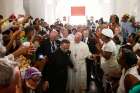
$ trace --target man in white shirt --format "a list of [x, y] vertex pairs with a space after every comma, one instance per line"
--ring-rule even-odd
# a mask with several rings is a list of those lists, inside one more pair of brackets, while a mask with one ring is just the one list
[[88, 45], [80, 40], [82, 40], [82, 33], [78, 32], [75, 35], [74, 41], [72, 42], [71, 43], [70, 47], [72, 60], [75, 68], [76, 70], [75, 72], [71, 71], [70, 70], [69, 79], [69, 87], [70, 93], [84, 93], [86, 92], [87, 76], [86, 65], [85, 58], [89, 56], [91, 53], [89, 51]]

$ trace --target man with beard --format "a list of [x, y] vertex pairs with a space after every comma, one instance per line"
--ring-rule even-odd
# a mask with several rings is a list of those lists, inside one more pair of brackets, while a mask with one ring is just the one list
[[72, 62], [70, 58], [70, 54], [71, 52], [69, 50], [70, 45], [70, 41], [69, 41], [65, 39], [63, 40], [62, 40], [60, 44], [60, 48], [57, 49], [53, 56], [53, 60], [51, 66], [52, 77], [51, 75], [52, 79], [52, 80], [49, 84], [49, 93], [66, 93], [66, 88], [68, 73], [68, 67], [74, 68], [73, 67], [73, 66]]

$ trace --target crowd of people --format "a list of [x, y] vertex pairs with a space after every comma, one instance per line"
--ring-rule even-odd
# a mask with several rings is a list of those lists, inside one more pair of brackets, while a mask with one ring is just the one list
[[[103, 18], [95, 21], [94, 22], [93, 17], [87, 21], [87, 25], [76, 25], [64, 24], [58, 21], [53, 24], [49, 24], [42, 19], [38, 18], [33, 18], [30, 16], [19, 15], [17, 18], [15, 15], [11, 15], [10, 17], [6, 18], [0, 15], [0, 93], [140, 93], [140, 31], [140, 24], [136, 21], [134, 16], [126, 14], [121, 19], [116, 15], [114, 14], [110, 16], [109, 22], [104, 22]], [[94, 78], [95, 84], [89, 84]], [[90, 65], [87, 63], [90, 62]]]

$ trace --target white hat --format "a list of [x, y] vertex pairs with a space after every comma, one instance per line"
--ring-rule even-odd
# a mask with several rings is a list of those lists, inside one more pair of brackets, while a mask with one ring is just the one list
[[101, 33], [106, 36], [110, 38], [113, 38], [114, 36], [113, 31], [110, 29], [103, 29]]

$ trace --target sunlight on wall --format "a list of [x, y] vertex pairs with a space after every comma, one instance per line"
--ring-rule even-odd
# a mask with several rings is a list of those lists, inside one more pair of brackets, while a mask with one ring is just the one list
[[[131, 15], [135, 15], [136, 17], [136, 19], [140, 20], [140, 16], [139, 18], [140, 12], [139, 13], [140, 6], [138, 4], [140, 1], [138, 0], [43, 0], [47, 3], [44, 3], [45, 7], [45, 18], [49, 23], [53, 23], [57, 18], [62, 19], [65, 15], [68, 19], [69, 23], [76, 24], [85, 24], [85, 20], [91, 16], [93, 16], [95, 20], [99, 19], [99, 18], [103, 17], [105, 21], [109, 21], [109, 18], [111, 14], [116, 14], [121, 18], [123, 14], [127, 13]], [[79, 17], [79, 18], [75, 16], [71, 16], [71, 6], [85, 6], [86, 11], [85, 13], [85, 17]], [[57, 2], [57, 4], [54, 4], [54, 2]], [[83, 21], [80, 20], [83, 19]], [[127, 2], [127, 6], [126, 4]], [[76, 20], [78, 21], [75, 21]]]
[[[56, 15], [55, 13], [56, 18], [60, 18], [60, 19], [64, 16], [68, 17], [69, 19], [69, 23], [74, 24], [86, 24], [86, 18], [92, 16], [95, 18], [93, 19], [98, 19], [102, 17], [104, 17], [104, 18], [107, 22], [110, 14], [111, 15], [113, 11], [113, 7], [112, 0], [104, 0], [106, 2], [103, 2], [103, 0], [61, 0], [60, 1], [56, 7], [56, 12], [55, 10]], [[86, 12], [85, 11], [85, 16], [71, 16], [71, 11], [70, 13], [71, 9], [70, 11], [71, 6], [85, 6]]]
[[69, 19], [69, 23], [73, 25], [77, 25], [81, 24], [82, 25], [86, 25], [86, 17], [84, 16], [71, 16]]

